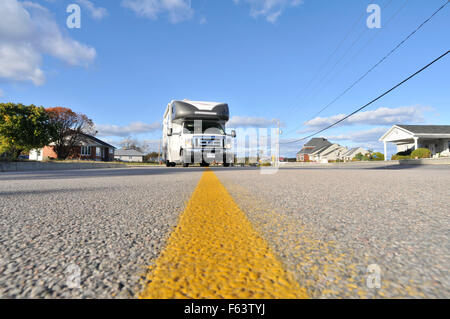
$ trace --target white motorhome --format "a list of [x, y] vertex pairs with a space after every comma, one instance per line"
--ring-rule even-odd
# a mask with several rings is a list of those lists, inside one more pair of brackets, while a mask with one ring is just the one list
[[224, 166], [228, 166], [234, 162], [234, 155], [232, 151], [232, 139], [237, 135], [233, 130], [230, 135], [226, 134], [225, 126], [229, 119], [229, 109], [228, 104], [224, 103], [183, 100], [184, 101], [173, 101], [169, 103], [164, 114], [163, 127], [162, 155], [167, 167], [174, 166], [181, 163], [185, 168], [191, 164], [198, 163], [202, 166], [208, 166], [212, 163], [223, 163]]

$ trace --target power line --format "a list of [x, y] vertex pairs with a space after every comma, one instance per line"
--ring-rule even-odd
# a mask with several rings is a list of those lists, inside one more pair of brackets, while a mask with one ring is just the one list
[[297, 140], [292, 141], [279, 144], [287, 144], [296, 143], [312, 137], [320, 133], [333, 127], [354, 115], [362, 110], [380, 99], [391, 92], [405, 83], [417, 75], [422, 72], [433, 64], [441, 59], [445, 56], [450, 53], [450, 50], [449, 50], [425, 66], [396, 85], [379, 96], [363, 106], [341, 119], [318, 131], [312, 134]]
[[450, 2], [450, 0], [449, 0], [437, 10], [426, 20], [420, 25], [404, 39], [386, 55], [371, 68], [367, 71], [345, 90], [333, 100], [318, 112], [314, 117], [318, 115], [326, 109], [333, 104], [350, 90], [358, 83], [363, 79], [372, 71], [388, 58], [391, 55], [412, 36], [419, 30], [429, 21], [440, 11]]
[[[388, 53], [373, 66], [355, 81], [335, 98], [316, 113], [312, 118], [314, 118], [320, 114], [336, 102], [356, 85], [366, 77], [370, 73], [382, 63], [390, 56], [407, 41], [416, 33], [427, 23], [440, 11], [450, 2], [450, 0], [446, 0], [448, 1], [439, 8], [429, 17], [423, 22], [413, 31], [405, 38], [400, 42]], [[298, 129], [298, 127], [293, 130], [294, 131]]]
[[[332, 52], [325, 61], [319, 68], [316, 73], [311, 79], [301, 92], [297, 97], [301, 96], [299, 95], [304, 95], [309, 87], [314, 83], [317, 77], [319, 77], [322, 71], [328, 64], [334, 56], [339, 50], [350, 35], [353, 32], [360, 22], [363, 17], [364, 19], [364, 17], [366, 13], [364, 11], [358, 18], [351, 27], [350, 29]], [[369, 0], [369, 3], [373, 1], [374, 0]]]
[[[362, 32], [361, 31], [357, 37], [340, 57], [332, 66], [320, 79], [313, 87], [310, 91], [308, 97], [308, 94], [304, 95], [304, 99], [313, 97], [317, 94], [317, 90], [321, 91], [320, 90], [322, 84], [332, 73], [335, 69], [346, 57], [351, 51], [356, 44], [362, 39], [369, 29], [368, 28], [364, 28]], [[382, 10], [385, 10], [391, 4], [393, 0], [391, 0], [383, 6]], [[365, 11], [362, 15], [363, 18], [365, 14]], [[328, 81], [329, 82], [332, 80]]]
[[[379, 29], [372, 38], [361, 47], [343, 66], [329, 81], [323, 85], [327, 86], [341, 73], [346, 69], [348, 65], [355, 61], [356, 59], [367, 46], [382, 32], [387, 28], [390, 23], [403, 9], [407, 4], [409, 0], [406, 0], [402, 6], [386, 21], [388, 22], [383, 23], [383, 28]], [[320, 114], [323, 110], [321, 110], [321, 111], [315, 114], [312, 118], [313, 118]]]
[[396, 12], [388, 19], [386, 23], [383, 23], [383, 28], [379, 29], [371, 39], [363, 45], [357, 53], [350, 58], [348, 62], [344, 65], [344, 68], [346, 68], [350, 61], [355, 61], [356, 57], [372, 42], [373, 42], [376, 37], [382, 32], [386, 29], [386, 28], [395, 18], [406, 6], [407, 5], [409, 0], [406, 0]]

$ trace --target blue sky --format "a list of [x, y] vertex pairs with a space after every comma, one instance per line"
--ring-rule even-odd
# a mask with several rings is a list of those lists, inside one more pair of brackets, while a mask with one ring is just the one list
[[[4, 18], [0, 23], [0, 101], [50, 106], [64, 106], [86, 114], [96, 122], [100, 137], [116, 144], [128, 136], [155, 145], [160, 135], [159, 127], [166, 104], [173, 99], [185, 99], [229, 102], [233, 126], [267, 127], [276, 118], [283, 122], [284, 140], [299, 138], [366, 103], [449, 49], [450, 37], [450, 4], [440, 12], [404, 45], [342, 98], [315, 118], [316, 113], [374, 64], [443, 4], [446, 0], [349, 0], [345, 1], [299, 0], [119, 0], [115, 1], [89, 0], [1, 0], [0, 12]], [[396, 91], [371, 106], [352, 121], [321, 134], [343, 145], [382, 149], [378, 139], [392, 124], [450, 124], [450, 58], [446, 57]], [[371, 1], [381, 7], [382, 29], [367, 29], [367, 6]], [[66, 8], [72, 2], [81, 6], [81, 29], [68, 29]], [[282, 147], [284, 155], [293, 155], [301, 146], [294, 144]]]

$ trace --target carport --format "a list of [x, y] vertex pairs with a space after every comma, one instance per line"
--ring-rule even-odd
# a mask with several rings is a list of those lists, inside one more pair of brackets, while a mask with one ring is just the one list
[[397, 152], [403, 152], [411, 149], [426, 148], [430, 150], [433, 157], [440, 156], [450, 156], [450, 125], [395, 125], [389, 129], [380, 139], [384, 144], [384, 152], [386, 162], [387, 160], [387, 143], [395, 143], [397, 147]]

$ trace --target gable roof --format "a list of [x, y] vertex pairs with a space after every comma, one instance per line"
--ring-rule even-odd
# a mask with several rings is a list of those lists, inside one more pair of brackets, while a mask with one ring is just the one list
[[308, 154], [312, 155], [316, 155], [321, 153], [325, 151], [330, 148], [333, 144], [329, 145], [328, 145], [321, 147], [310, 150], [312, 151]]
[[79, 134], [85, 138], [90, 139], [95, 142], [99, 144], [109, 148], [115, 149], [117, 148], [113, 146], [93, 136], [87, 134], [81, 133]]
[[327, 139], [323, 138], [312, 138], [311, 140], [307, 142], [299, 152], [299, 154], [310, 154], [317, 151], [317, 150], [333, 145]]
[[345, 153], [341, 156], [348, 157], [349, 157], [357, 155], [359, 153], [368, 153], [368, 151], [360, 147], [356, 147], [349, 150]]
[[345, 156], [349, 156], [354, 152], [359, 149], [357, 146], [356, 148], [352, 148], [348, 150], [348, 151], [341, 155]]
[[[413, 137], [435, 137], [439, 138], [439, 136], [446, 137], [450, 137], [450, 125], [400, 125], [393, 125], [378, 141], [387, 142], [385, 141], [391, 142], [394, 140], [401, 140], [413, 139]], [[394, 131], [403, 133], [398, 138], [394, 139], [389, 139], [389, 137]]]
[[450, 134], [450, 125], [396, 125], [396, 126], [404, 129], [414, 134]]
[[331, 145], [331, 143], [325, 138], [313, 138], [305, 144], [304, 147], [322, 147], [327, 145]]
[[118, 149], [120, 150], [116, 150], [114, 155], [117, 156], [144, 156], [146, 155], [136, 150], [132, 149]]
[[331, 147], [331, 146], [327, 148], [324, 152], [320, 152], [320, 153], [322, 156], [326, 156], [336, 151], [342, 150], [345, 149], [346, 151], [344, 152], [347, 152], [347, 150], [345, 147], [341, 146], [338, 144], [331, 145], [336, 147]]

